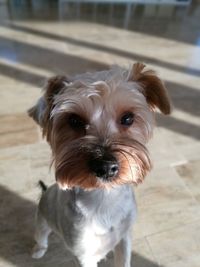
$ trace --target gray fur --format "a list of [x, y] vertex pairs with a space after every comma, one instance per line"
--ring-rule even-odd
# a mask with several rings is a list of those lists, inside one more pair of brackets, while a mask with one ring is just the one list
[[109, 190], [101, 189], [96, 189], [89, 192], [79, 188], [64, 191], [59, 188], [57, 184], [54, 184], [45, 191], [42, 196], [39, 205], [37, 215], [37, 225], [35, 238], [37, 243], [34, 249], [33, 257], [38, 258], [44, 255], [47, 249], [48, 243], [48, 236], [52, 229], [56, 233], [63, 239], [66, 246], [78, 259], [82, 267], [93, 267], [97, 266], [97, 262], [104, 258], [109, 251], [116, 249], [115, 262], [115, 266], [126, 267], [130, 267], [131, 244], [130, 243], [130, 229], [136, 215], [136, 207], [133, 192], [131, 186], [127, 185], [118, 186]]

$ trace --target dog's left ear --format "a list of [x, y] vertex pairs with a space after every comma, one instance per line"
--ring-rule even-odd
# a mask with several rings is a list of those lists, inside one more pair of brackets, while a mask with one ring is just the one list
[[40, 125], [43, 130], [43, 134], [45, 135], [47, 130], [47, 127], [49, 123], [51, 111], [52, 110], [55, 96], [59, 94], [66, 85], [66, 84], [70, 84], [69, 83], [68, 79], [64, 76], [57, 76], [50, 78], [47, 82], [45, 87], [44, 88], [44, 93], [42, 97], [40, 97], [35, 106], [34, 106], [28, 110], [28, 115], [33, 118], [36, 122], [36, 123]]
[[168, 94], [166, 89], [163, 83], [153, 70], [145, 70], [145, 65], [141, 63], [134, 63], [129, 73], [128, 77], [128, 81], [132, 81], [137, 82], [140, 84], [142, 92], [146, 98], [147, 102], [153, 110], [157, 107], [163, 114], [170, 114], [171, 110], [171, 106]]

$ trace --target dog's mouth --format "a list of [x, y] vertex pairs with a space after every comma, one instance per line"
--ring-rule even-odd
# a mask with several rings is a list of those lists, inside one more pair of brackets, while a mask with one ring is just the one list
[[82, 143], [80, 141], [65, 147], [66, 148], [59, 151], [61, 152], [54, 157], [56, 173], [55, 173], [57, 182], [58, 182], [61, 188], [66, 189], [76, 187], [80, 187], [84, 189], [107, 188], [123, 184], [133, 183], [137, 184], [143, 181], [146, 174], [151, 168], [151, 163], [147, 149], [143, 145], [136, 141], [126, 139], [125, 141], [115, 141], [109, 146], [104, 146], [91, 142], [86, 143], [84, 139]]
[[78, 186], [87, 189], [103, 187], [107, 186], [114, 182], [117, 178], [120, 171], [120, 167], [117, 158], [111, 153], [105, 153], [100, 155], [96, 153], [79, 153], [74, 159], [74, 161], [71, 157], [71, 161], [67, 160], [63, 160], [59, 165], [56, 165], [56, 179], [59, 185], [63, 189], [67, 189]]

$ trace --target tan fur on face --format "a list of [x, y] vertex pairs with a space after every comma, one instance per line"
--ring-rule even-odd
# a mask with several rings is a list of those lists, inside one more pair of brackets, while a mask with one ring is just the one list
[[[64, 187], [69, 187], [78, 186], [89, 189], [100, 187], [107, 187], [125, 183], [133, 183], [137, 184], [143, 180], [146, 174], [150, 170], [151, 165], [148, 153], [144, 145], [152, 135], [154, 118], [152, 113], [143, 95], [138, 89], [136, 84], [124, 82], [113, 83], [97, 82], [83, 89], [78, 83], [78, 88], [74, 88], [73, 84], [64, 92], [57, 97], [54, 102], [54, 108], [51, 113], [52, 123], [50, 142], [53, 151], [55, 163], [57, 181]], [[108, 147], [116, 157], [120, 165], [120, 170], [118, 176], [111, 182], [103, 182], [91, 174], [87, 164], [92, 148], [96, 144]], [[67, 123], [67, 119], [71, 112], [83, 117], [87, 124], [85, 131], [74, 131]], [[135, 115], [134, 124], [130, 127], [125, 127], [120, 124], [120, 118], [126, 111], [132, 111]]]
[[[153, 71], [144, 71], [144, 64], [138, 63], [133, 65], [130, 71], [117, 67], [107, 71], [99, 72], [93, 74], [89, 73], [76, 76], [72, 78], [70, 83], [66, 81], [65, 77], [55, 78], [49, 82], [44, 97], [45, 109], [43, 104], [42, 124], [43, 132], [51, 146], [55, 165], [57, 181], [64, 187], [70, 188], [76, 186], [88, 189], [102, 187], [108, 187], [120, 184], [129, 183], [140, 183], [151, 168], [151, 164], [148, 151], [145, 147], [146, 144], [153, 133], [154, 123], [154, 108], [156, 107], [166, 114], [170, 112], [170, 104], [166, 90], [163, 84]], [[95, 145], [106, 147], [115, 157], [119, 164], [119, 172], [112, 182], [105, 182], [95, 176], [90, 170], [88, 166], [88, 162]], [[72, 129], [68, 120], [70, 114], [77, 114], [85, 121], [85, 128], [79, 131]], [[122, 115], [127, 112], [132, 112], [134, 115], [134, 121], [132, 125], [128, 127], [121, 124]]]
[[93, 151], [94, 147], [99, 141], [94, 138], [90, 137], [84, 137], [77, 140], [71, 141], [68, 147], [62, 148], [60, 146], [55, 156], [55, 160], [56, 178], [61, 187], [66, 188], [71, 188], [75, 186], [79, 186], [86, 189], [103, 188], [109, 188], [113, 186], [128, 183], [132, 183], [137, 184], [142, 182], [147, 173], [151, 168], [151, 163], [148, 152], [144, 146], [137, 142], [132, 140], [110, 140], [107, 142], [107, 146], [119, 162], [120, 170], [118, 174], [112, 182], [103, 182], [98, 178], [93, 175], [90, 171], [87, 163], [88, 163], [90, 156]]
[[[150, 109], [143, 94], [140, 92], [140, 88], [137, 83], [122, 81], [118, 81], [116, 84], [110, 81], [106, 83], [105, 82], [93, 83], [88, 86], [84, 84], [80, 87], [76, 88], [74, 84], [69, 87], [61, 94], [56, 97], [54, 103], [54, 107], [51, 113], [52, 121], [56, 121], [60, 114], [67, 113], [74, 113], [83, 116], [88, 123], [87, 135], [97, 136], [101, 139], [106, 139], [114, 135], [127, 136], [125, 137], [133, 138], [139, 142], [146, 143], [152, 135], [154, 123], [154, 118], [153, 113]], [[135, 115], [135, 120], [133, 126], [129, 128], [121, 127], [120, 123], [120, 119], [123, 113], [131, 110]]]

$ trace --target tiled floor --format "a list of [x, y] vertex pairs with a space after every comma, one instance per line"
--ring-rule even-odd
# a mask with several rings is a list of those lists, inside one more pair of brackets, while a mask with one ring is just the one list
[[[143, 184], [135, 188], [138, 205], [138, 220], [133, 230], [133, 267], [200, 267], [200, 118], [200, 11], [199, 1], [195, 1], [191, 7], [126, 5], [92, 5], [68, 4], [64, 2], [49, 1], [48, 6], [36, 1], [8, 1], [0, 1], [0, 171], [0, 267], [26, 267], [75, 266], [58, 238], [51, 235], [48, 253], [41, 260], [31, 260], [30, 251], [33, 244], [33, 221], [35, 208], [40, 194], [36, 184], [39, 179], [44, 179], [49, 185], [54, 179], [49, 169], [50, 151], [46, 143], [42, 140], [40, 132], [32, 120], [27, 117], [26, 111], [37, 99], [45, 79], [54, 74], [70, 74], [84, 71], [102, 69], [114, 63], [127, 65], [134, 61], [143, 61], [156, 70], [165, 80], [174, 104], [174, 110], [171, 116], [165, 117], [158, 115], [158, 124], [154, 138], [149, 145], [154, 161], [154, 169]], [[108, 261], [100, 263], [101, 267], [112, 266], [112, 257], [108, 257]]]

